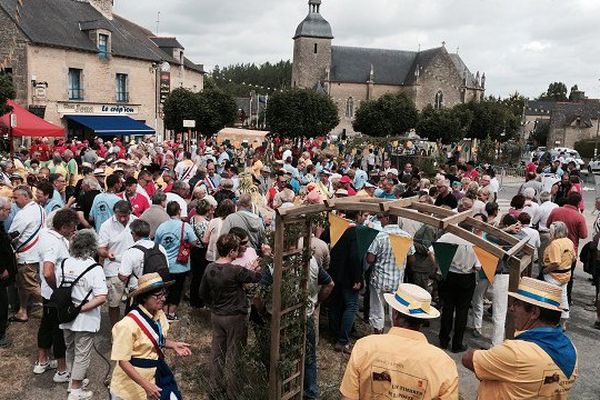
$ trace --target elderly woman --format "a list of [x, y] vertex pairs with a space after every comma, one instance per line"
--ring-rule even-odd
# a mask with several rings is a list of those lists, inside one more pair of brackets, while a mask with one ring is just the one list
[[199, 201], [195, 208], [195, 215], [190, 219], [190, 223], [197, 237], [200, 241], [199, 246], [191, 248], [191, 263], [190, 300], [191, 307], [204, 307], [198, 296], [198, 291], [200, 283], [206, 267], [208, 263], [206, 259], [207, 245], [209, 243], [203, 241], [214, 212], [214, 206], [204, 199]]
[[214, 214], [215, 217], [211, 219], [204, 236], [201, 240], [203, 243], [207, 243], [207, 248], [206, 259], [209, 263], [215, 261], [218, 257], [216, 245], [217, 241], [218, 240], [223, 222], [227, 216], [235, 212], [235, 205], [232, 200], [226, 199], [219, 204]]
[[569, 315], [567, 293], [567, 285], [571, 276], [571, 266], [576, 257], [572, 241], [567, 237], [568, 233], [568, 229], [565, 223], [561, 221], [555, 221], [550, 226], [550, 243], [545, 249], [543, 255], [544, 266], [543, 273], [543, 277], [545, 281], [561, 287], [562, 291], [562, 307], [564, 307], [561, 317], [561, 324], [564, 328]]
[[56, 281], [59, 285], [64, 282], [73, 283], [72, 296], [73, 303], [77, 306], [81, 306], [80, 312], [73, 321], [58, 325], [63, 331], [65, 341], [67, 370], [71, 378], [68, 400], [91, 399], [94, 393], [83, 389], [83, 383], [90, 363], [95, 334], [99, 331], [101, 322], [101, 313], [100, 306], [106, 302], [108, 292], [103, 267], [94, 260], [97, 248], [97, 240], [95, 232], [89, 228], [75, 233], [70, 244], [70, 257], [65, 259], [55, 270]]
[[166, 316], [162, 310], [167, 295], [166, 288], [173, 282], [164, 282], [158, 273], [149, 273], [141, 276], [138, 282], [138, 288], [129, 294], [133, 301], [134, 308], [119, 322], [113, 328], [112, 333], [113, 343], [111, 359], [117, 362], [110, 385], [112, 400], [181, 399], [182, 397], [171, 371], [164, 359], [163, 349], [173, 349], [180, 356], [190, 356], [191, 352], [187, 343], [178, 342], [167, 339], [169, 328]]

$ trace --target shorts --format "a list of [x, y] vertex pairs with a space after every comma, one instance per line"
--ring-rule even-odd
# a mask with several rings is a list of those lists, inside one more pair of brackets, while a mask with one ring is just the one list
[[28, 294], [36, 297], [39, 299], [36, 301], [41, 301], [41, 289], [40, 285], [38, 281], [38, 274], [39, 266], [38, 262], [33, 264], [18, 264], [17, 269], [16, 283], [18, 288]]
[[124, 296], [125, 283], [120, 280], [118, 276], [113, 277], [108, 277], [106, 280], [108, 291], [108, 297], [107, 302], [109, 308], [119, 308], [122, 302], [123, 294]]

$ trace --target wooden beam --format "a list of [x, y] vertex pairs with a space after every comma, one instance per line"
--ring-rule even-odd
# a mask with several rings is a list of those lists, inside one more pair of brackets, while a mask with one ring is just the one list
[[290, 207], [281, 209], [281, 208], [277, 209], [277, 213], [287, 220], [289, 218], [306, 214], [310, 214], [319, 213], [325, 211], [329, 209], [325, 204], [312, 204], [310, 205], [303, 205]]
[[411, 206], [413, 202], [414, 197], [412, 198], [402, 199], [386, 201], [382, 202], [379, 204], [382, 212], [387, 212], [390, 208], [391, 207], [402, 207], [402, 208]]
[[430, 204], [417, 202], [412, 202], [411, 208], [424, 212], [430, 213], [441, 216], [446, 217], [458, 214], [454, 211], [450, 210], [436, 206]]
[[273, 267], [274, 266], [273, 274], [271, 333], [269, 382], [269, 400], [276, 400], [280, 398], [282, 389], [280, 382], [279, 372], [280, 352], [280, 343], [281, 305], [282, 270], [283, 266], [284, 236], [285, 224], [281, 215], [276, 213], [275, 230]]
[[441, 220], [435, 217], [428, 214], [421, 213], [415, 210], [399, 207], [391, 207], [388, 211], [389, 214], [419, 222], [436, 227], [436, 228], [440, 228], [441, 224]]
[[489, 224], [475, 219], [471, 217], [467, 218], [465, 222], [471, 226], [481, 230], [489, 234], [502, 241], [512, 245], [517, 244], [519, 240], [506, 232]]
[[511, 257], [515, 255], [525, 247], [528, 243], [530, 239], [528, 235], [526, 237], [522, 239], [516, 244], [512, 246], [512, 248], [507, 251], [507, 257]]
[[501, 259], [503, 259], [506, 253], [501, 247], [494, 244], [490, 242], [485, 240], [479, 236], [456, 225], [449, 225], [446, 229], [447, 232], [452, 233], [461, 238], [468, 241], [473, 244]]
[[458, 224], [464, 221], [473, 215], [473, 210], [467, 210], [462, 212], [461, 212], [451, 216], [445, 217], [445, 218], [441, 220], [442, 225], [442, 229], [446, 229], [447, 226], [451, 224]]

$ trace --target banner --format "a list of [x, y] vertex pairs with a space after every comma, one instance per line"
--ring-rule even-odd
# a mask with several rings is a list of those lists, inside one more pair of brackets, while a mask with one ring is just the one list
[[357, 244], [358, 250], [359, 259], [363, 259], [367, 252], [371, 244], [378, 234], [380, 232], [376, 230], [363, 225], [360, 225], [356, 227]]
[[482, 266], [482, 269], [486, 276], [491, 285], [494, 279], [499, 260], [499, 258], [488, 252], [474, 245], [474, 250], [477, 257]]
[[389, 238], [393, 253], [395, 257], [396, 265], [401, 270], [404, 266], [407, 255], [413, 242], [412, 238], [404, 236], [399, 235], [389, 234]]
[[330, 245], [332, 249], [350, 224], [350, 221], [347, 220], [331, 213], [330, 212], [328, 217], [330, 228]]
[[458, 245], [456, 244], [440, 242], [434, 242], [432, 244], [434, 251], [436, 261], [441, 271], [444, 278], [445, 279], [449, 270], [452, 261], [458, 249]]

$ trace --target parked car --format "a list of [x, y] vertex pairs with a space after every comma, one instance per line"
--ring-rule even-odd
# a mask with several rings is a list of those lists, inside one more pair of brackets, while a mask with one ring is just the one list
[[576, 150], [564, 147], [558, 147], [551, 150], [550, 151], [553, 161], [562, 157], [563, 166], [571, 161], [575, 162], [578, 170], [582, 168], [585, 164], [580, 155]]

